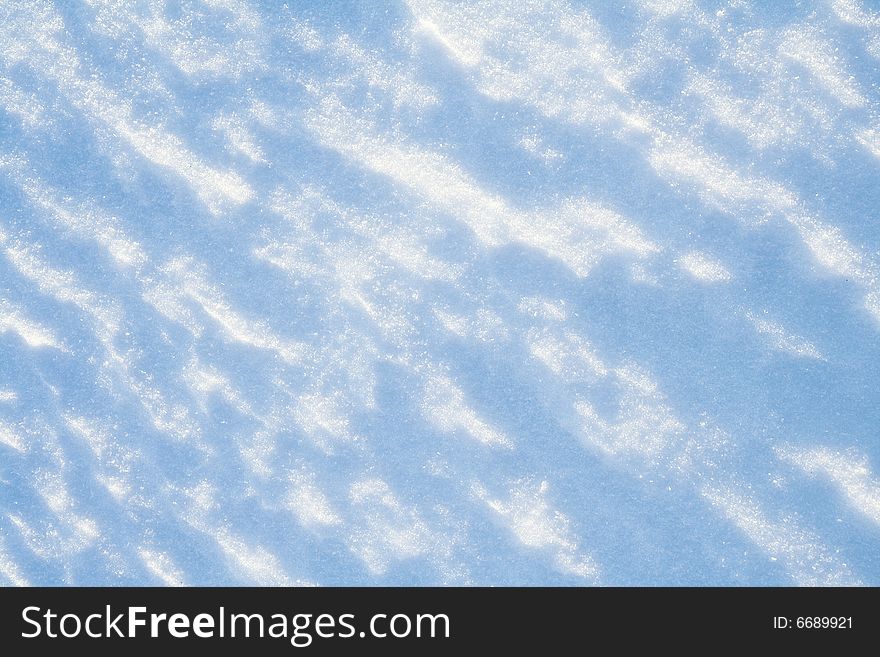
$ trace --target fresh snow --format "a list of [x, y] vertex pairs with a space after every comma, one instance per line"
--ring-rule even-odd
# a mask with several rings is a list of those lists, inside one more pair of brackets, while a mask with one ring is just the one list
[[253, 0], [0, 0], [0, 585], [429, 585], [880, 585], [880, 8], [868, 0], [775, 3], [740, 0], [288, 2]]

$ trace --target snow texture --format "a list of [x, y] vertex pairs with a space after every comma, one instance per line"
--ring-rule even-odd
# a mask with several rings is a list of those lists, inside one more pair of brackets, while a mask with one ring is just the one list
[[0, 583], [10, 585], [402, 584], [407, 585], [880, 585], [880, 6], [868, 0], [783, 3], [739, 0], [288, 2], [261, 0], [0, 0]]

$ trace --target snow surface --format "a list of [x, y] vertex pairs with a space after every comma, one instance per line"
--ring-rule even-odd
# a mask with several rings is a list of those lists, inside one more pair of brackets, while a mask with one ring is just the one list
[[0, 3], [0, 584], [689, 584], [880, 584], [880, 6], [866, 0], [799, 2], [640, 0], [609, 2], [395, 0], [386, 2], [7, 0]]

